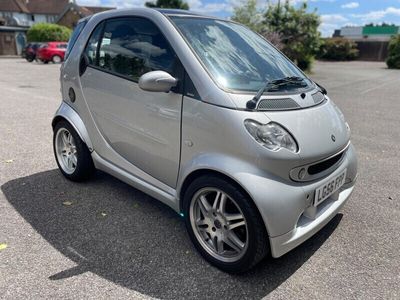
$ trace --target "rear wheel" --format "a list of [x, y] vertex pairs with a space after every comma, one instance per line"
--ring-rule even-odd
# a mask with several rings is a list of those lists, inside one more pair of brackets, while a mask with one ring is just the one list
[[186, 218], [186, 226], [192, 241], [197, 249], [207, 261], [226, 272], [237, 273], [247, 271], [264, 258], [268, 251], [268, 245], [267, 234], [262, 219], [252, 201], [243, 191], [234, 184], [222, 178], [213, 175], [198, 178], [188, 187], [184, 197], [184, 210]]
[[62, 62], [62, 58], [58, 55], [54, 55], [52, 58], [52, 62], [56, 64], [60, 63]]
[[54, 128], [53, 143], [53, 147], [56, 160], [60, 170], [65, 177], [74, 181], [82, 181], [89, 178], [92, 174], [94, 170], [94, 166], [90, 152], [85, 144], [81, 139], [72, 126], [67, 121], [59, 121]]

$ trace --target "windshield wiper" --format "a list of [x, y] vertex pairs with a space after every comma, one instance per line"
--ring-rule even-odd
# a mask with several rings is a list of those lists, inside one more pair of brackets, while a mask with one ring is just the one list
[[266, 84], [262, 87], [260, 89], [254, 97], [246, 103], [246, 107], [249, 109], [255, 109], [257, 106], [260, 99], [264, 92], [270, 90], [271, 88], [275, 88], [280, 86], [291, 85], [305, 86], [304, 78], [293, 76], [291, 77], [286, 77], [279, 79], [268, 81], [267, 80]]

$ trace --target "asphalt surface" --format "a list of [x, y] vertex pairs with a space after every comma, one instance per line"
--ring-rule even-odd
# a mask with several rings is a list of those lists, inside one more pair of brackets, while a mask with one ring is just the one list
[[327, 88], [331, 97], [343, 111], [352, 129], [352, 139], [359, 156], [359, 177], [357, 187], [343, 211], [315, 236], [280, 259], [267, 259], [251, 272], [243, 275], [228, 275], [210, 266], [196, 252], [190, 242], [181, 219], [174, 211], [139, 191], [99, 171], [90, 182], [78, 184], [66, 181], [57, 170], [52, 151], [51, 119], [60, 102], [59, 83], [59, 65], [30, 63], [20, 59], [0, 59], [0, 250], [0, 273], [0, 299], [107, 299], [111, 298], [216, 299], [259, 299], [265, 297], [272, 299], [372, 299], [400, 299], [400, 71], [387, 70], [383, 63], [352, 62], [348, 63], [317, 63], [311, 76]]

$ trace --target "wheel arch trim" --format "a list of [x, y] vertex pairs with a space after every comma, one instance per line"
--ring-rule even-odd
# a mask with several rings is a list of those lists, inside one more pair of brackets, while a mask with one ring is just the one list
[[[258, 203], [255, 201], [254, 196], [251, 190], [247, 189], [242, 179], [244, 178], [239, 174], [253, 171], [253, 167], [241, 161], [239, 161], [231, 157], [216, 155], [211, 159], [208, 154], [206, 157], [198, 157], [192, 161], [196, 161], [196, 165], [191, 165], [183, 171], [178, 183], [177, 195], [179, 203], [178, 207], [181, 213], [183, 208], [183, 204], [184, 194], [191, 182], [200, 176], [209, 175], [213, 175], [212, 174], [220, 176], [234, 184], [242, 190], [251, 200], [261, 217], [263, 221], [266, 230], [269, 236], [268, 223]], [[230, 166], [228, 169], [225, 167]]]
[[66, 120], [75, 130], [84, 143], [86, 144], [90, 152], [94, 151], [93, 150], [93, 145], [89, 136], [87, 129], [82, 120], [76, 111], [69, 105], [63, 100], [55, 115], [52, 121], [52, 125], [53, 129], [60, 120]]

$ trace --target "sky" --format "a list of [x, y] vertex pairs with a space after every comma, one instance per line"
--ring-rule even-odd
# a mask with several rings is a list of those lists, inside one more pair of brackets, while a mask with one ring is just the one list
[[[295, 5], [299, 5], [304, 1], [308, 2], [310, 12], [316, 9], [321, 18], [322, 23], [319, 29], [324, 37], [331, 36], [334, 30], [347, 25], [352, 26], [363, 25], [367, 23], [380, 23], [385, 22], [400, 25], [400, 0], [289, 0]], [[215, 16], [228, 19], [231, 15], [234, 7], [240, 5], [241, 0], [186, 0], [192, 10], [203, 14]], [[145, 0], [77, 0], [78, 4], [91, 6], [110, 6], [120, 8], [140, 7], [144, 5]], [[275, 2], [278, 0], [258, 0], [258, 8], [265, 8], [268, 2]]]

